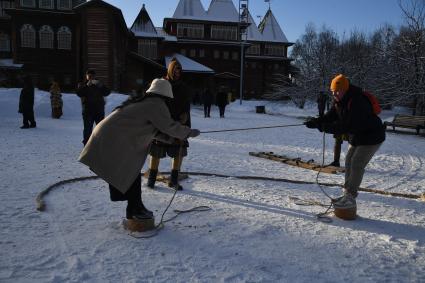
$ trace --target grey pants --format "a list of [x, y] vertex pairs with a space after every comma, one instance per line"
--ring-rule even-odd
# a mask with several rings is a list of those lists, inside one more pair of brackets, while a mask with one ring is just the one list
[[345, 180], [344, 189], [350, 193], [355, 197], [357, 197], [359, 187], [362, 181], [365, 170], [365, 168], [374, 155], [381, 145], [383, 143], [375, 145], [349, 146], [348, 152], [346, 156], [345, 165]]

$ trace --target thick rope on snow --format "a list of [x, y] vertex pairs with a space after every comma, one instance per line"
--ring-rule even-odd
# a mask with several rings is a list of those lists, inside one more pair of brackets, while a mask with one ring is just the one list
[[[258, 180], [267, 181], [282, 182], [296, 184], [304, 184], [313, 185], [318, 183], [312, 181], [306, 181], [294, 180], [282, 178], [265, 177], [257, 176], [234, 176], [221, 174], [201, 172], [192, 172], [182, 172], [180, 173], [196, 176], [205, 176], [225, 178], [232, 178], [246, 180]], [[77, 182], [98, 179], [100, 178], [97, 176], [87, 176], [85, 177], [80, 177], [61, 181], [53, 184], [44, 190], [39, 193], [36, 198], [37, 210], [41, 211], [45, 211], [46, 205], [43, 199], [49, 192], [63, 185], [72, 183]], [[419, 195], [403, 193], [391, 192], [375, 189], [363, 188], [359, 188], [359, 191], [367, 192], [377, 194], [389, 196], [421, 200], [425, 202], [425, 193]], [[321, 185], [330, 187], [334, 186], [343, 187], [343, 185], [335, 183], [319, 183]], [[160, 174], [170, 174], [170, 172], [160, 172]]]
[[63, 180], [52, 185], [47, 188], [39, 193], [36, 198], [37, 208], [38, 211], [45, 211], [46, 207], [46, 205], [43, 199], [45, 195], [46, 195], [51, 191], [63, 185], [81, 181], [94, 180], [100, 178], [97, 176], [89, 176], [85, 177], [81, 177], [65, 180]]

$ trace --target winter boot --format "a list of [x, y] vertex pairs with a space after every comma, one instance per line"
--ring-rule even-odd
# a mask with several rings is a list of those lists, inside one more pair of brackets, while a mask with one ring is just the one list
[[354, 197], [351, 193], [347, 192], [344, 192], [344, 195], [335, 199], [332, 201], [333, 205], [335, 208], [346, 209], [356, 209], [356, 201]]
[[340, 162], [338, 161], [334, 161], [328, 165], [327, 166], [341, 167], [340, 166]]
[[158, 171], [159, 170], [155, 170], [151, 169], [149, 171], [149, 175], [148, 179], [147, 186], [148, 187], [152, 189], [154, 189], [157, 175]]
[[129, 202], [126, 209], [126, 218], [128, 219], [141, 220], [148, 219], [152, 219], [153, 217], [153, 212], [145, 208], [143, 204], [136, 206], [134, 206]]
[[179, 171], [177, 170], [172, 170], [171, 173], [170, 179], [168, 185], [171, 188], [173, 188], [177, 190], [183, 190], [183, 187], [178, 183], [178, 179]]

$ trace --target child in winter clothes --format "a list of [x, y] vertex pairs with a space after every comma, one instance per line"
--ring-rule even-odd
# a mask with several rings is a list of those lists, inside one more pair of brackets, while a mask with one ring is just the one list
[[333, 201], [334, 206], [338, 208], [356, 208], [356, 198], [358, 194], [358, 190], [363, 178], [365, 168], [373, 156], [385, 140], [385, 129], [381, 120], [374, 112], [372, 104], [367, 96], [363, 94], [363, 90], [355, 85], [351, 84], [345, 76], [340, 74], [333, 79], [331, 85], [331, 90], [336, 102], [332, 108], [322, 117], [311, 119], [305, 123], [308, 128], [316, 128], [327, 133], [336, 134], [348, 134], [349, 147], [345, 163], [345, 173], [344, 194]]
[[63, 104], [61, 92], [58, 82], [54, 81], [51, 86], [50, 91], [51, 96], [50, 97], [51, 101], [52, 113], [52, 118], [57, 119], [59, 119], [63, 114], [62, 110]]
[[140, 172], [146, 160], [152, 140], [158, 138], [168, 141], [174, 138], [182, 140], [199, 135], [199, 130], [193, 130], [172, 119], [165, 100], [173, 98], [172, 87], [166, 79], [155, 79], [143, 97], [134, 97], [129, 99], [98, 124], [95, 128], [80, 156], [79, 161], [85, 164], [100, 177], [110, 184], [111, 201], [128, 201], [126, 212], [127, 219], [145, 219], [152, 218], [152, 212], [146, 209], [141, 198], [141, 177]]

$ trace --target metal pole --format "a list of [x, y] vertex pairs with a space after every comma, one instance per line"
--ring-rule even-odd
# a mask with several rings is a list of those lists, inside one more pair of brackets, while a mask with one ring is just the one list
[[244, 69], [243, 71], [244, 65], [244, 48], [242, 38], [242, 33], [241, 36], [241, 57], [240, 74], [240, 105], [242, 105], [243, 93], [243, 77]]

